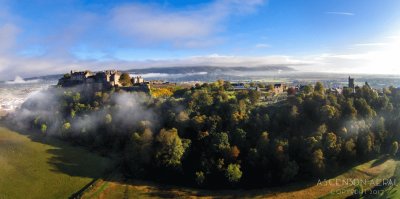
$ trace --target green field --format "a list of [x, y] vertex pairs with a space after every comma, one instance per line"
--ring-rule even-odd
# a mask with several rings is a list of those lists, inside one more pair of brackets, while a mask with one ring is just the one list
[[94, 179], [101, 178], [105, 171], [111, 164], [110, 160], [94, 154], [82, 148], [70, 145], [58, 140], [49, 137], [27, 135], [21, 134], [0, 126], [0, 199], [37, 198], [45, 199], [48, 198], [67, 198], [80, 190]]

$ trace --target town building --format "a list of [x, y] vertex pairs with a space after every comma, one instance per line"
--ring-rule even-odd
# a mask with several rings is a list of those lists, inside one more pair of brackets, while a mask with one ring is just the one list
[[277, 83], [279, 84], [274, 84], [274, 93], [277, 94], [283, 93], [286, 89], [286, 85], [281, 83]]
[[329, 88], [329, 92], [335, 94], [335, 95], [339, 95], [343, 93], [343, 89], [341, 88]]
[[350, 77], [349, 75], [348, 80], [348, 87], [344, 86], [343, 89], [351, 89], [351, 92], [354, 93], [355, 93], [355, 91], [358, 86], [355, 86], [355, 79]]
[[232, 86], [234, 90], [245, 90], [248, 88], [246, 88], [244, 83], [231, 83], [231, 87]]

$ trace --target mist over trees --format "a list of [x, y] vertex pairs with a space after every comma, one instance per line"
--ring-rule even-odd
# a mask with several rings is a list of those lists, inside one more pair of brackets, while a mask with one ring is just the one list
[[392, 87], [384, 89], [383, 93], [379, 94], [367, 86], [353, 90], [346, 90], [341, 94], [334, 94], [325, 89], [321, 83], [306, 87], [303, 92], [297, 94], [291, 93], [287, 100], [271, 105], [262, 105], [258, 91], [229, 92], [230, 82], [218, 81], [195, 86], [190, 89], [179, 89], [173, 92], [172, 96], [152, 97], [142, 93], [129, 93], [118, 90], [94, 92], [79, 88], [62, 89], [53, 88], [32, 97], [10, 119], [17, 125], [36, 130], [44, 135], [54, 135], [74, 143], [85, 146], [102, 154], [116, 153], [121, 155], [120, 161], [127, 176], [169, 182], [191, 184], [195, 186], [230, 187], [248, 187], [278, 185], [298, 180], [318, 178], [328, 175], [342, 168], [386, 154], [397, 156], [400, 137], [400, 90]]

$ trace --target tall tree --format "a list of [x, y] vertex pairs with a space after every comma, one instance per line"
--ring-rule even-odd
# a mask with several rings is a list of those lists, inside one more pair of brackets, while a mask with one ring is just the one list
[[178, 134], [177, 129], [174, 128], [169, 130], [163, 129], [162, 128], [159, 134], [158, 134], [156, 138], [157, 146], [155, 154], [155, 157], [159, 166], [163, 167], [172, 168], [176, 168], [180, 166], [181, 164], [181, 159], [185, 151], [185, 147], [181, 139]]
[[242, 176], [242, 171], [240, 169], [240, 165], [238, 164], [229, 164], [227, 169], [226, 170], [225, 175], [228, 181], [232, 183], [240, 182], [239, 181]]
[[314, 91], [322, 95], [325, 93], [325, 89], [322, 83], [320, 82], [318, 82], [315, 84]]
[[395, 157], [397, 153], [399, 148], [398, 143], [399, 142], [395, 141], [392, 143], [391, 150], [391, 155]]
[[123, 73], [120, 77], [119, 82], [120, 82], [122, 86], [131, 86], [132, 84], [131, 78], [129, 74], [127, 73]]
[[320, 149], [318, 149], [314, 151], [312, 155], [312, 161], [314, 168], [314, 173], [317, 175], [324, 173], [325, 168], [324, 157], [323, 151]]

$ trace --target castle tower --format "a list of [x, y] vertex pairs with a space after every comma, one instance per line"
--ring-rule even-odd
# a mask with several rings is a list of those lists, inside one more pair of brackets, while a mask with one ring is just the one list
[[354, 78], [352, 78], [349, 76], [348, 80], [348, 84], [349, 88], [350, 88], [354, 89], [355, 87], [354, 82]]

